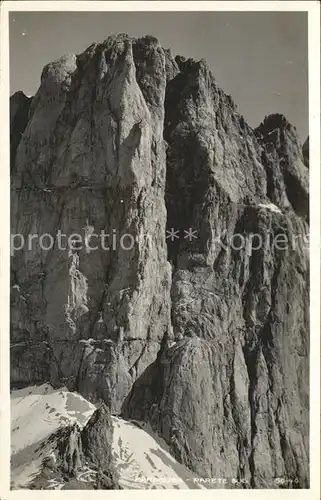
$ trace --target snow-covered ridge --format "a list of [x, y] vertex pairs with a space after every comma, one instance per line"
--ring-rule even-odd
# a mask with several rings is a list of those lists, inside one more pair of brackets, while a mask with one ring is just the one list
[[[86, 424], [96, 407], [78, 394], [70, 392], [65, 388], [54, 389], [48, 384], [11, 391], [11, 465], [12, 489], [28, 488], [29, 483], [39, 474], [43, 459], [47, 457], [53, 457], [53, 442], [47, 439], [59, 429], [76, 422], [82, 427]], [[200, 488], [195, 475], [184, 466], [178, 463], [170, 454], [166, 445], [163, 440], [153, 434], [150, 428], [138, 423], [128, 422], [116, 416], [112, 417], [114, 426], [114, 435], [112, 449], [116, 469], [120, 475], [120, 483], [123, 488], [132, 489]], [[60, 489], [63, 485], [54, 482], [47, 487], [53, 489]]]
[[63, 426], [76, 422], [81, 426], [85, 424], [95, 410], [96, 407], [76, 393], [68, 392], [67, 388], [61, 388], [55, 391], [48, 383], [43, 385], [29, 387], [19, 390], [12, 391], [11, 396], [11, 449], [13, 454], [30, 445], [47, 437]]

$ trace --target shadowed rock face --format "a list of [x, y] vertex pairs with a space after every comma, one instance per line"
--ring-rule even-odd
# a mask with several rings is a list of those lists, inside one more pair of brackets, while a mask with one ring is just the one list
[[28, 118], [29, 110], [31, 103], [32, 99], [28, 97], [22, 92], [18, 90], [10, 99], [10, 136], [11, 170], [14, 169], [15, 163], [15, 153], [18, 146], [22, 138], [25, 129], [28, 123]]
[[263, 162], [265, 166], [267, 174], [268, 195], [271, 200], [284, 209], [291, 207], [296, 214], [308, 220], [309, 204], [309, 172], [305, 165], [305, 161], [299, 140], [295, 129], [286, 119], [283, 115], [276, 114], [268, 116], [256, 130], [256, 134], [258, 138], [264, 145]]
[[309, 135], [303, 145], [302, 150], [302, 151], [304, 162], [307, 168], [309, 168]]
[[119, 489], [118, 482], [118, 477], [113, 462], [112, 456], [113, 426], [110, 411], [106, 405], [102, 404], [93, 414], [81, 433], [82, 448], [83, 452], [89, 463], [98, 470], [96, 482], [96, 489]]
[[203, 476], [238, 477], [246, 479], [252, 487], [276, 487], [273, 478], [281, 476], [297, 477], [302, 487], [308, 480], [308, 267], [307, 237], [308, 197], [308, 172], [303, 163], [298, 139], [294, 128], [280, 115], [268, 117], [255, 132], [247, 126], [231, 99], [221, 91], [204, 63], [177, 59], [181, 71], [167, 84], [164, 136], [168, 144], [166, 197], [168, 229], [195, 230], [198, 239], [177, 239], [169, 245], [169, 257], [173, 264], [171, 299], [171, 313], [176, 343], [137, 380], [123, 407], [124, 416], [148, 420], [169, 443], [175, 457]]
[[[132, 234], [137, 239], [132, 250], [102, 251], [39, 249], [16, 251], [12, 260], [12, 326], [11, 375], [13, 384], [48, 379], [57, 383], [63, 381], [92, 400], [103, 400], [127, 418], [149, 421], [170, 446], [174, 457], [202, 476], [246, 479], [249, 486], [275, 488], [275, 477], [291, 478], [293, 487], [308, 487], [308, 367], [309, 338], [308, 175], [296, 131], [282, 115], [271, 115], [254, 131], [246, 124], [232, 100], [217, 85], [205, 62], [173, 57], [152, 37], [134, 40], [122, 34], [92, 46], [79, 56], [68, 55], [44, 68], [40, 89], [32, 100], [28, 122], [16, 151], [12, 184], [12, 233], [77, 233], [89, 235], [102, 229]], [[166, 229], [179, 231], [179, 238], [165, 241]], [[190, 228], [196, 237], [188, 236]]]
[[[94, 462], [100, 463], [104, 466], [108, 467], [111, 461], [111, 446], [113, 434], [113, 426], [110, 413], [107, 407], [103, 404], [94, 413], [82, 431], [82, 441], [84, 453]], [[102, 457], [98, 457], [100, 453]]]

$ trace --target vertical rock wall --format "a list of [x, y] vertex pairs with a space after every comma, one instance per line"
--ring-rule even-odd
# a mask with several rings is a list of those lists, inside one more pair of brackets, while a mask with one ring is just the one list
[[[116, 414], [121, 409], [125, 417], [148, 421], [169, 444], [174, 457], [204, 477], [235, 477], [249, 487], [277, 487], [276, 478], [285, 477], [293, 487], [308, 487], [309, 336], [308, 173], [296, 131], [282, 115], [271, 115], [254, 131], [247, 125], [231, 98], [219, 88], [205, 62], [171, 56], [154, 37], [135, 39], [120, 35], [91, 46], [81, 56], [67, 55], [45, 67], [38, 92], [29, 103], [16, 95], [12, 97], [12, 115], [24, 117], [12, 126], [12, 233], [46, 235], [44, 245], [59, 233], [82, 234], [87, 246], [62, 249], [57, 241], [50, 250], [41, 249], [36, 239], [31, 247], [15, 251], [12, 258], [11, 367], [12, 384], [25, 384], [46, 380], [56, 384], [63, 383], [94, 401], [104, 400]], [[89, 249], [98, 243], [101, 230], [110, 235], [108, 243], [113, 249]]]

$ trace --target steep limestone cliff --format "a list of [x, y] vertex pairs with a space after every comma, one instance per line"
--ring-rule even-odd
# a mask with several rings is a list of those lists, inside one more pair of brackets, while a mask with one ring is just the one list
[[[118, 478], [114, 465], [112, 455], [113, 425], [108, 408], [103, 403], [93, 414], [82, 430], [77, 423], [63, 427], [51, 435], [42, 445], [44, 447], [50, 445], [51, 453], [43, 459], [41, 468], [32, 482], [28, 485], [28, 489], [48, 489], [53, 482], [60, 485], [59, 489], [119, 489]], [[79, 480], [86, 475], [87, 481]]]
[[13, 385], [47, 380], [57, 384], [64, 383], [93, 401], [102, 400], [126, 417], [146, 421], [165, 439], [176, 459], [203, 477], [225, 477], [238, 479], [243, 487], [280, 487], [277, 478], [286, 478], [285, 487], [308, 487], [309, 362], [308, 170], [303, 161], [302, 149], [295, 130], [282, 115], [271, 115], [254, 131], [248, 126], [231, 99], [218, 86], [205, 62], [171, 56], [152, 36], [136, 40], [122, 34], [92, 46], [79, 56], [69, 55], [45, 67], [39, 89], [31, 103], [26, 127], [16, 150], [12, 178], [12, 233], [47, 233], [83, 234], [88, 243], [101, 231], [132, 234], [136, 242], [130, 251], [117, 246], [116, 250], [59, 249], [57, 243], [49, 252], [36, 246], [15, 251], [12, 260], [12, 324], [11, 377]]

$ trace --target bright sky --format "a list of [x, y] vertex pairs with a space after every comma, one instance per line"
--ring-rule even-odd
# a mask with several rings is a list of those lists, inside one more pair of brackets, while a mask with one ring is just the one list
[[106, 12], [11, 12], [10, 17], [11, 92], [22, 90], [29, 95], [33, 95], [39, 86], [42, 67], [67, 52], [80, 53], [95, 41], [102, 41], [113, 33], [124, 32], [134, 36], [149, 34], [156, 36], [164, 47], [171, 49], [173, 53], [207, 61], [218, 83], [226, 93], [231, 95], [250, 126], [255, 127], [262, 121], [265, 115], [276, 112], [283, 113], [298, 130], [302, 143], [308, 135], [308, 29], [306, 12], [163, 12], [110, 13]]

